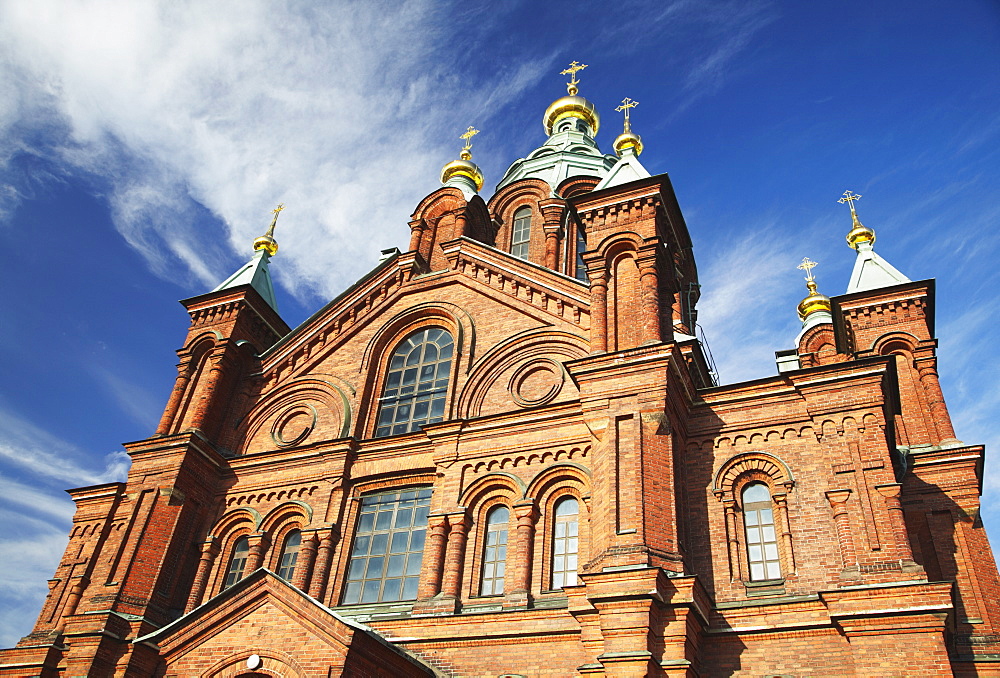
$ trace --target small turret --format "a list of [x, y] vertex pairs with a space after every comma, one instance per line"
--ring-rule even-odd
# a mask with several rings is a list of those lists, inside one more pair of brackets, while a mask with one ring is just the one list
[[811, 261], [807, 256], [796, 268], [806, 271], [806, 279], [808, 294], [798, 305], [797, 310], [803, 325], [803, 330], [825, 323], [832, 323], [832, 306], [829, 297], [819, 293], [815, 277], [811, 270], [819, 263]]
[[483, 174], [477, 165], [471, 161], [472, 157], [471, 148], [471, 138], [480, 132], [470, 125], [465, 133], [458, 137], [465, 140], [465, 144], [460, 153], [460, 159], [447, 163], [442, 170], [441, 181], [443, 185], [456, 187], [463, 191], [468, 200], [482, 188], [484, 181]]
[[277, 312], [277, 304], [272, 281], [268, 268], [269, 258], [278, 252], [278, 244], [274, 237], [274, 232], [279, 213], [285, 208], [283, 203], [272, 210], [273, 216], [271, 223], [265, 234], [255, 239], [253, 243], [254, 254], [250, 260], [212, 291], [215, 292], [247, 284], [251, 285], [272, 308]]
[[886, 287], [911, 281], [874, 251], [875, 231], [860, 222], [854, 204], [862, 196], [847, 190], [837, 202], [848, 204], [851, 210], [852, 228], [846, 237], [848, 243], [858, 254], [847, 290], [847, 294]]

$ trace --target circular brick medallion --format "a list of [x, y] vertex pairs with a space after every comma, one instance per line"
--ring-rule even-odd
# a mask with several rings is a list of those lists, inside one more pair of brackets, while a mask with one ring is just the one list
[[511, 378], [508, 389], [514, 401], [523, 407], [532, 407], [546, 404], [554, 399], [561, 391], [565, 378], [565, 373], [562, 365], [557, 361], [547, 358], [538, 358], [525, 362], [517, 368]]
[[317, 421], [317, 413], [311, 404], [296, 404], [286, 409], [276, 418], [271, 432], [272, 438], [279, 447], [288, 447], [302, 442], [314, 429]]

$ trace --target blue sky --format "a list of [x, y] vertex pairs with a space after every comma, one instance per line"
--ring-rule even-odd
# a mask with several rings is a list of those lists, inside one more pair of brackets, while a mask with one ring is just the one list
[[622, 123], [613, 109], [626, 95], [641, 103], [631, 118], [646, 147], [641, 161], [652, 173], [669, 172], [695, 244], [703, 291], [700, 317], [725, 383], [774, 374], [773, 350], [790, 348], [799, 327], [794, 308], [806, 291], [796, 263], [812, 257], [821, 291], [832, 296], [845, 290], [855, 254], [844, 244], [850, 213], [835, 201], [846, 188], [860, 193], [859, 215], [878, 234], [877, 251], [913, 280], [936, 277], [940, 374], [959, 439], [988, 445], [983, 517], [995, 544], [1000, 542], [1000, 388], [1000, 354], [996, 350], [1000, 201], [1000, 5], [990, 0], [939, 2], [743, 2], [724, 0], [595, 3], [338, 3], [318, 8], [307, 2], [101, 2], [38, 0], [0, 3], [0, 232], [5, 254], [0, 272], [4, 314], [0, 342], [6, 361], [0, 391], [0, 646], [9, 646], [30, 630], [63, 547], [73, 507], [62, 489], [123, 478], [128, 462], [119, 444], [151, 435], [170, 390], [188, 318], [176, 301], [209, 290], [249, 257], [249, 243], [266, 228], [274, 204], [287, 203], [276, 234], [282, 248], [272, 263], [282, 315], [292, 327], [377, 263], [379, 249], [408, 243], [408, 216], [422, 197], [436, 188], [441, 165], [458, 156], [460, 134], [470, 123], [481, 130], [473, 151], [491, 190], [509, 164], [544, 142], [541, 114], [565, 89], [560, 71], [573, 59], [587, 64], [580, 87], [603, 116], [598, 142], [607, 152]]

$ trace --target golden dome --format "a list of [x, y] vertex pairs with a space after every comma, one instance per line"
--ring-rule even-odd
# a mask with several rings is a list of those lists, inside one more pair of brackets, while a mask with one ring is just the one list
[[280, 203], [272, 212], [274, 216], [270, 225], [266, 233], [254, 240], [253, 245], [254, 251], [263, 250], [267, 251], [269, 256], [274, 256], [278, 250], [278, 244], [273, 236], [279, 214], [284, 208], [284, 204]]
[[847, 234], [846, 239], [849, 245], [853, 248], [857, 250], [859, 245], [866, 242], [872, 244], [875, 242], [875, 231], [872, 229], [861, 224], [856, 215], [852, 213], [853, 221], [851, 231]]
[[582, 120], [588, 124], [591, 129], [590, 136], [596, 136], [598, 131], [600, 118], [593, 103], [579, 95], [573, 94], [555, 100], [547, 109], [543, 117], [543, 122], [547, 135], [551, 136], [557, 123], [566, 118], [572, 117]]
[[463, 152], [462, 159], [451, 161], [443, 167], [441, 177], [441, 183], [445, 184], [454, 177], [459, 176], [463, 176], [469, 179], [475, 184], [477, 193], [482, 188], [484, 181], [484, 177], [479, 167], [464, 156], [471, 158], [471, 154]]
[[798, 305], [798, 315], [803, 322], [807, 317], [818, 311], [832, 312], [832, 307], [830, 299], [826, 296], [817, 292], [817, 284], [813, 279], [806, 282], [809, 293]]
[[643, 149], [643, 145], [640, 137], [629, 131], [618, 136], [613, 143], [613, 148], [620, 157], [626, 148], [633, 148], [636, 156], [640, 155]]
[[254, 240], [253, 245], [254, 251], [261, 250], [266, 250], [270, 256], [274, 256], [278, 250], [278, 243], [274, 238], [268, 235], [263, 235]]

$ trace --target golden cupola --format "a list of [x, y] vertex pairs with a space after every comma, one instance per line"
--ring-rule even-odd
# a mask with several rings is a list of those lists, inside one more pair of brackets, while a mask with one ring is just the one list
[[817, 291], [817, 284], [811, 269], [816, 266], [817, 262], [812, 261], [807, 257], [796, 267], [807, 272], [806, 282], [808, 291], [808, 295], [800, 301], [797, 308], [798, 314], [804, 325], [813, 324], [818, 320], [829, 321], [832, 317], [832, 305], [830, 299]]
[[613, 147], [617, 155], [621, 157], [626, 150], [631, 148], [636, 156], [640, 155], [643, 149], [643, 145], [640, 136], [632, 132], [629, 113], [630, 109], [638, 105], [638, 102], [632, 100], [627, 97], [622, 102], [622, 104], [615, 109], [618, 112], [624, 112], [624, 131], [614, 140]]
[[547, 135], [551, 135], [563, 129], [561, 124], [564, 120], [571, 119], [582, 121], [587, 126], [586, 130], [575, 129], [585, 132], [590, 137], [596, 136], [599, 128], [600, 118], [593, 103], [578, 94], [578, 86], [579, 82], [576, 76], [577, 72], [588, 66], [574, 61], [561, 74], [571, 76], [571, 80], [567, 85], [568, 95], [554, 101], [546, 110], [543, 117], [543, 123]]
[[279, 213], [285, 208], [282, 202], [272, 211], [273, 217], [269, 227], [265, 234], [255, 239], [253, 243], [253, 247], [254, 251], [264, 250], [270, 256], [274, 256], [277, 252], [279, 247], [277, 242], [274, 237], [274, 232]]
[[458, 187], [469, 195], [476, 193], [483, 187], [484, 177], [479, 167], [472, 161], [471, 138], [480, 132], [471, 126], [459, 138], [464, 140], [465, 144], [460, 153], [460, 159], [452, 161], [445, 165], [442, 170], [441, 179], [442, 184]]
[[875, 231], [861, 223], [857, 215], [854, 202], [862, 197], [849, 190], [844, 193], [842, 198], [837, 202], [849, 204], [852, 220], [852, 228], [846, 237], [848, 244], [856, 250], [867, 244], [869, 250], [875, 241]]

